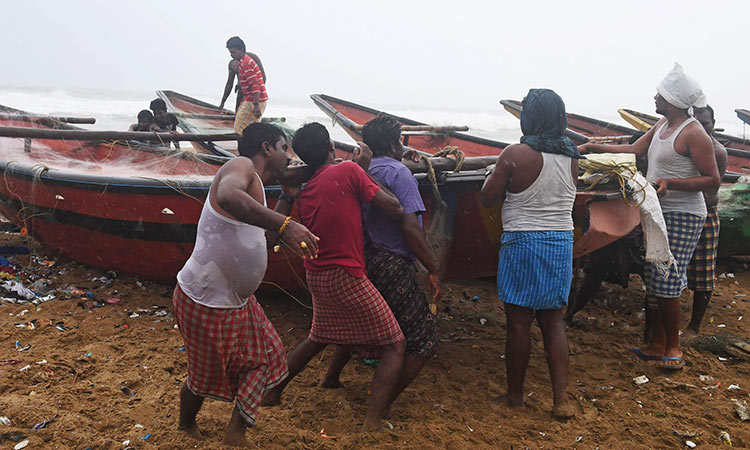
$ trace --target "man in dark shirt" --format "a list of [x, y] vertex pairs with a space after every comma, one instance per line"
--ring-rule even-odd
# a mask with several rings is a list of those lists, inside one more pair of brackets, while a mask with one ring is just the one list
[[[155, 124], [159, 129], [155, 131], [173, 132], [177, 132], [178, 119], [174, 114], [168, 113], [165, 101], [159, 98], [158, 98], [151, 101], [150, 108], [153, 112]], [[179, 148], [179, 142], [174, 140], [175, 148]]]

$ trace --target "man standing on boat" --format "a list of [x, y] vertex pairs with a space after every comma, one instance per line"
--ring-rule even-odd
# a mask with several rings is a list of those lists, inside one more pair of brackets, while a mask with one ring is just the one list
[[[219, 113], [223, 113], [224, 104], [231, 93], [235, 78], [237, 78], [239, 70], [238, 67], [238, 60], [232, 58], [228, 64], [228, 77], [226, 82], [224, 92], [218, 109]], [[268, 80], [261, 61], [258, 55], [252, 52], [246, 51], [245, 53], [256, 63], [261, 72], [261, 73], [264, 84]], [[244, 97], [239, 83], [235, 86], [236, 98], [235, 112], [239, 109]]]
[[568, 370], [568, 343], [562, 317], [568, 298], [572, 277], [573, 228], [572, 211], [575, 198], [579, 154], [574, 144], [564, 134], [567, 124], [564, 102], [554, 91], [547, 89], [531, 89], [524, 100], [521, 121], [523, 136], [520, 144], [509, 145], [500, 154], [495, 168], [486, 180], [481, 192], [482, 203], [488, 207], [502, 202], [502, 233], [497, 280], [498, 298], [503, 301], [507, 321], [506, 366], [508, 389], [507, 395], [495, 400], [513, 407], [523, 406], [524, 398], [523, 387], [530, 354], [530, 327], [535, 317], [541, 329], [553, 388], [553, 416], [561, 420], [575, 416], [575, 408], [567, 398]]
[[[234, 132], [238, 134], [242, 134], [242, 130], [249, 124], [259, 122], [266, 107], [268, 99], [263, 73], [254, 59], [246, 53], [245, 44], [240, 38], [235, 36], [231, 38], [227, 41], [227, 48], [233, 59], [237, 61], [237, 75], [239, 79], [240, 91], [243, 99], [235, 114]], [[223, 100], [221, 105], [223, 108]]]
[[[365, 124], [362, 131], [363, 139], [374, 155], [367, 171], [374, 179], [387, 188], [396, 196], [404, 209], [405, 217], [400, 223], [376, 208], [370, 208], [365, 214], [365, 252], [368, 277], [389, 305], [405, 336], [406, 344], [404, 363], [391, 399], [392, 402], [416, 377], [425, 363], [437, 353], [438, 341], [435, 319], [431, 313], [424, 293], [418, 281], [415, 260], [419, 260], [427, 268], [429, 281], [435, 290], [433, 304], [440, 296], [438, 265], [431, 253], [423, 231], [421, 215], [425, 210], [418, 188], [418, 183], [409, 169], [402, 163], [403, 147], [401, 140], [401, 124], [392, 116], [381, 114]], [[351, 356], [344, 348], [338, 347], [321, 386], [331, 388], [340, 387], [339, 374]]]
[[[283, 344], [254, 295], [264, 276], [267, 266], [266, 230], [274, 231], [303, 257], [310, 259], [316, 256], [318, 239], [304, 226], [266, 207], [264, 184], [282, 179], [289, 160], [288, 146], [281, 130], [269, 124], [252, 124], [245, 129], [238, 146], [240, 156], [224, 164], [214, 178], [199, 220], [195, 247], [192, 254], [178, 275], [173, 298], [174, 315], [185, 344], [188, 361], [188, 377], [180, 393], [179, 428], [197, 439], [203, 439], [195, 420], [205, 397], [231, 402], [235, 400], [235, 407], [224, 436], [224, 443], [242, 446], [245, 442], [245, 428], [254, 424], [262, 394], [282, 381], [288, 374]], [[279, 201], [282, 208], [289, 208], [285, 201]]]
[[379, 209], [398, 223], [404, 220], [404, 211], [397, 198], [379, 187], [366, 173], [372, 154], [365, 144], [360, 143], [362, 151], [355, 162], [347, 161], [336, 164], [333, 144], [325, 127], [318, 123], [310, 123], [297, 130], [293, 139], [293, 151], [315, 172], [297, 198], [301, 221], [320, 237], [320, 251], [317, 258], [305, 261], [308, 288], [312, 294], [313, 316], [309, 337], [295, 347], [289, 355], [289, 377], [265, 395], [262, 404], [268, 406], [279, 405], [284, 387], [306, 366], [309, 361], [329, 344], [344, 346], [348, 350], [371, 357], [381, 357], [374, 376], [365, 425], [367, 431], [380, 429], [383, 415], [388, 406], [403, 363], [405, 344], [404, 336], [390, 308], [366, 275], [362, 206], [368, 204]]
[[[687, 270], [688, 288], [694, 291], [692, 313], [690, 321], [683, 333], [682, 338], [688, 341], [698, 335], [705, 312], [714, 290], [716, 277], [716, 263], [718, 247], [720, 223], [718, 212], [718, 188], [702, 191], [707, 210], [707, 217], [699, 240]], [[728, 157], [726, 148], [717, 140], [713, 137], [715, 122], [713, 109], [708, 105], [704, 108], [694, 108], [694, 115], [711, 138], [715, 157], [720, 177], [723, 177], [726, 170]]]
[[647, 178], [656, 187], [665, 220], [671, 252], [677, 263], [665, 270], [652, 263], [646, 265], [647, 302], [647, 334], [651, 340], [644, 349], [633, 349], [638, 357], [645, 360], [662, 360], [661, 368], [675, 370], [685, 367], [679, 338], [680, 319], [680, 307], [679, 298], [687, 283], [686, 271], [704, 226], [707, 214], [706, 203], [701, 192], [716, 190], [720, 184], [720, 177], [711, 139], [697, 120], [691, 116], [692, 107], [705, 106], [705, 97], [698, 83], [685, 74], [681, 66], [675, 62], [674, 68], [657, 87], [655, 99], [656, 112], [664, 116], [644, 135], [633, 144], [623, 145], [612, 145], [588, 143], [579, 148], [583, 152], [632, 153], [649, 158]]

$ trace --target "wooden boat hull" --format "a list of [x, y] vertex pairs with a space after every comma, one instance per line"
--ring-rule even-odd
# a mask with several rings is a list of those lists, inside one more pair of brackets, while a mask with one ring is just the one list
[[736, 109], [735, 111], [739, 119], [746, 124], [750, 124], [750, 110], [744, 109]]
[[[218, 106], [203, 101], [180, 93], [168, 90], [161, 90], [156, 92], [157, 96], [165, 101], [169, 112], [178, 113], [178, 125], [184, 132], [205, 134], [214, 133], [234, 133], [233, 126], [234, 122], [221, 117], [233, 113], [228, 110], [219, 111]], [[200, 152], [228, 157], [237, 156], [237, 141], [226, 141], [224, 142], [195, 142], [194, 147]], [[346, 160], [352, 159], [354, 146], [349, 144], [334, 141], [337, 157]], [[273, 118], [264, 120], [282, 129], [290, 142], [295, 131], [284, 123], [283, 119]], [[186, 117], [181, 114], [201, 115], [201, 118]], [[215, 119], [207, 116], [215, 116]]]
[[[445, 270], [446, 274], [469, 272], [487, 274], [495, 273], [501, 232], [502, 234], [500, 207], [484, 208], [478, 200], [478, 193], [484, 180], [484, 172], [474, 175], [476, 184], [463, 184], [460, 189], [447, 186], [441, 188], [441, 194], [443, 189], [460, 201], [453, 206], [453, 226], [444, 230], [453, 244], [447, 251], [447, 256], [443, 259], [449, 264]], [[578, 191], [573, 211], [576, 239], [573, 252], [576, 258], [609, 244], [633, 230], [640, 222], [639, 209], [627, 207], [619, 191], [597, 192]], [[454, 132], [426, 139], [419, 135], [409, 137], [408, 146], [427, 153], [434, 153], [447, 145], [455, 145], [468, 156], [485, 156], [498, 154], [509, 144]], [[354, 139], [362, 140], [357, 126], [362, 125], [377, 115], [380, 111], [326, 95], [311, 95], [312, 100]], [[400, 121], [406, 125], [425, 125], [410, 119], [401, 117]], [[432, 239], [440, 239], [439, 235], [432, 234]], [[446, 183], [451, 178], [452, 174], [445, 177]]]

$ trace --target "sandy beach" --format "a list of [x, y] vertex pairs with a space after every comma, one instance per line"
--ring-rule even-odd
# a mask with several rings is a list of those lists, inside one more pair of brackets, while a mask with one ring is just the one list
[[[568, 330], [570, 345], [570, 396], [576, 400], [579, 416], [563, 424], [551, 419], [551, 391], [539, 328], [534, 328], [525, 408], [517, 410], [493, 406], [489, 399], [505, 391], [505, 316], [490, 279], [448, 284], [439, 309], [440, 353], [393, 407], [393, 416], [382, 433], [365, 433], [362, 429], [372, 368], [359, 361], [347, 365], [342, 376], [343, 388], [329, 391], [318, 386], [332, 352], [330, 347], [288, 386], [281, 407], [264, 408], [254, 428], [247, 431], [250, 443], [257, 448], [594, 448], [681, 448], [688, 439], [707, 449], [722, 445], [719, 433], [728, 432], [735, 447], [750, 446], [750, 431], [733, 412], [732, 398], [748, 400], [750, 368], [747, 363], [686, 347], [687, 367], [682, 372], [663, 373], [653, 364], [631, 359], [630, 348], [639, 345], [644, 325], [640, 317], [643, 295], [641, 279], [634, 275], [627, 289], [607, 284]], [[12, 448], [18, 440], [29, 440], [28, 448], [91, 449], [154, 448], [224, 448], [220, 442], [232, 405], [208, 400], [197, 419], [207, 440], [199, 443], [177, 430], [178, 392], [187, 375], [186, 358], [171, 310], [172, 286], [145, 282], [124, 275], [108, 282], [101, 271], [85, 267], [41, 247], [34, 241], [15, 233], [0, 233], [0, 245], [26, 245], [32, 253], [8, 257], [19, 268], [18, 279], [26, 286], [42, 277], [49, 280], [57, 298], [37, 305], [0, 302], [0, 415], [9, 418], [11, 425], [0, 425], [0, 448]], [[750, 310], [749, 276], [740, 264], [720, 266], [720, 273], [734, 275], [721, 278], [708, 313], [704, 334], [731, 332], [746, 338]], [[289, 350], [306, 336], [312, 312], [286, 295], [266, 291], [258, 296]], [[683, 319], [689, 317], [690, 297], [683, 293]], [[636, 386], [633, 378], [645, 375], [650, 381]], [[47, 420], [54, 420], [37, 431], [29, 428]], [[301, 295], [297, 300], [309, 306], [309, 299]]]

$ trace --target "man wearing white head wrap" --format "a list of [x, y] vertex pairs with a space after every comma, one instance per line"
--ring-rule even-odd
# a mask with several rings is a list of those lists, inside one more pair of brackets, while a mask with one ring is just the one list
[[684, 365], [679, 335], [680, 319], [679, 295], [687, 285], [686, 270], [701, 233], [707, 212], [702, 192], [719, 188], [720, 179], [711, 139], [697, 120], [688, 114], [693, 106], [705, 106], [705, 97], [698, 83], [686, 75], [678, 63], [673, 69], [658, 86], [655, 98], [656, 112], [664, 116], [644, 135], [634, 143], [626, 145], [585, 144], [578, 148], [581, 153], [590, 152], [633, 153], [640, 156], [647, 156], [649, 164], [647, 178], [657, 189], [667, 229], [670, 249], [676, 260], [676, 266], [671, 267], [666, 274], [660, 273], [653, 264], [646, 265], [646, 273], [649, 302], [647, 310], [647, 332], [651, 337], [649, 344], [641, 350], [633, 350], [642, 359], [662, 360], [661, 367], [665, 369], [681, 369]]
[[705, 107], [707, 104], [706, 98], [699, 84], [692, 78], [687, 75], [680, 64], [675, 62], [674, 67], [661, 82], [657, 87], [657, 92], [670, 104], [679, 109], [687, 110], [692, 115], [691, 107]]

